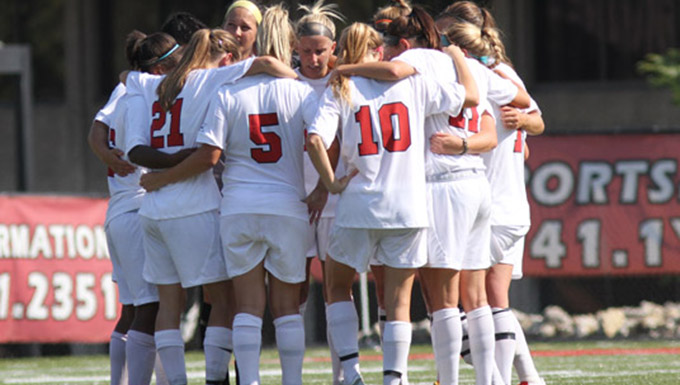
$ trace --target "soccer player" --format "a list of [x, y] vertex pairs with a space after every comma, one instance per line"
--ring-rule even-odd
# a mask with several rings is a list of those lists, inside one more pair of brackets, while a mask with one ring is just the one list
[[[145, 259], [138, 211], [145, 192], [139, 185], [140, 176], [146, 171], [129, 163], [123, 151], [125, 147], [127, 102], [126, 87], [121, 83], [115, 89], [105, 107], [99, 111], [89, 133], [88, 141], [94, 153], [109, 167], [108, 182], [110, 197], [105, 224], [106, 235], [113, 268], [114, 280], [118, 283], [120, 301], [123, 305], [121, 316], [112, 335], [110, 347], [111, 373], [111, 384], [120, 385], [126, 367], [128, 382], [135, 384], [150, 384], [156, 355], [153, 333], [159, 298], [157, 288], [143, 279], [141, 269]], [[164, 73], [176, 65], [179, 57], [170, 55], [162, 60], [158, 60], [175, 45], [175, 40], [164, 34], [155, 34], [148, 36], [138, 31], [134, 31], [127, 36], [126, 55], [132, 69], [149, 72]]]
[[[513, 361], [522, 383], [535, 384], [543, 383], [534, 365], [521, 327], [509, 308], [508, 292], [511, 280], [521, 278], [521, 264], [524, 246], [524, 238], [530, 226], [529, 208], [524, 183], [524, 163], [526, 134], [536, 135], [542, 133], [544, 126], [538, 107], [532, 99], [529, 107], [520, 110], [495, 100], [492, 105], [497, 124], [498, 145], [495, 150], [483, 156], [487, 175], [492, 189], [491, 248], [493, 264], [486, 278], [486, 290], [489, 303], [492, 307], [496, 340], [495, 356], [497, 365], [504, 382], [510, 383]], [[510, 79], [523, 90], [525, 86], [512, 67], [492, 15], [485, 9], [470, 1], [461, 1], [453, 4], [438, 16], [438, 25], [448, 40], [460, 45], [470, 54], [502, 76]]]
[[[461, 86], [451, 83], [436, 84], [433, 80], [417, 75], [394, 83], [340, 75], [331, 82], [332, 86], [324, 95], [318, 115], [308, 132], [307, 149], [322, 180], [331, 193], [341, 193], [326, 264], [327, 290], [330, 304], [327, 309], [327, 321], [334, 347], [342, 362], [345, 384], [363, 384], [359, 369], [357, 335], [358, 318], [351, 296], [351, 288], [356, 272], [366, 271], [370, 259], [375, 256], [385, 267], [385, 303], [387, 314], [383, 344], [383, 384], [399, 384], [407, 370], [407, 361], [411, 338], [410, 309], [410, 294], [416, 269], [426, 262], [425, 248], [427, 220], [424, 156], [425, 144], [424, 121], [426, 116], [444, 112], [458, 114], [463, 107], [465, 92]], [[377, 62], [382, 59], [382, 39], [376, 31], [365, 24], [355, 23], [342, 32], [339, 63]], [[342, 179], [335, 176], [326, 151], [336, 136], [339, 124], [341, 132], [341, 153], [347, 169], [353, 171]]]
[[[336, 31], [332, 18], [343, 20], [342, 16], [336, 11], [337, 5], [324, 5], [323, 0], [319, 0], [311, 7], [300, 5], [300, 9], [306, 13], [296, 22], [296, 34], [297, 40], [295, 49], [298, 55], [300, 64], [296, 70], [300, 80], [305, 82], [313, 88], [319, 98], [323, 95], [330, 77], [330, 62], [336, 47], [335, 37]], [[325, 274], [324, 264], [328, 248], [331, 227], [334, 219], [338, 195], [330, 195], [321, 181], [309, 157], [305, 151], [304, 160], [305, 190], [307, 197], [305, 201], [309, 206], [310, 224], [313, 234], [312, 244], [307, 252], [306, 277], [301, 287], [300, 306], [300, 312], [304, 316], [309, 290], [309, 281], [312, 258], [316, 256], [321, 263], [323, 273]], [[342, 384], [342, 372], [339, 359], [331, 347], [331, 358], [334, 384]], [[337, 140], [332, 147], [332, 162], [337, 172], [343, 173], [342, 165], [338, 165], [339, 144]], [[324, 289], [322, 296], [327, 297]], [[327, 341], [331, 343], [330, 336]]]

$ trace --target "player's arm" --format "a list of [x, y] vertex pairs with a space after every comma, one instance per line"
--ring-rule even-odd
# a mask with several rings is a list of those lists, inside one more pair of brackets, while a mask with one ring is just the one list
[[109, 148], [108, 139], [109, 127], [104, 123], [98, 120], [95, 120], [90, 129], [88, 136], [88, 144], [95, 155], [105, 164], [117, 174], [123, 177], [135, 171], [135, 166], [122, 159], [124, 152], [116, 148]]
[[220, 148], [204, 144], [202, 144], [198, 149], [181, 162], [175, 166], [163, 171], [147, 173], [140, 178], [140, 185], [148, 191], [155, 191], [169, 184], [176, 183], [204, 172], [211, 169], [217, 164], [222, 151]]
[[137, 145], [128, 152], [128, 158], [136, 164], [152, 169], [161, 169], [173, 167], [181, 162], [194, 152], [195, 148], [184, 149], [172, 154], [166, 153], [146, 145]]
[[320, 177], [320, 179], [326, 187], [329, 192], [335, 194], [342, 192], [346, 187], [349, 182], [358, 172], [357, 170], [353, 170], [350, 174], [339, 179], [336, 178], [330, 158], [323, 141], [319, 135], [310, 132], [307, 137], [306, 144], [308, 153], [312, 162]]
[[359, 76], [378, 80], [393, 81], [397, 81], [417, 73], [416, 69], [405, 62], [397, 60], [389, 61], [371, 62], [354, 64], [344, 64], [337, 66], [336, 70], [338, 75], [351, 76]]
[[294, 79], [298, 77], [297, 73], [287, 65], [281, 61], [271, 56], [261, 56], [254, 59], [250, 69], [246, 72], [246, 76], [248, 76], [265, 73], [275, 77], [284, 78], [292, 78]]
[[497, 136], [493, 117], [486, 110], [481, 117], [480, 128], [479, 132], [466, 139], [460, 137], [456, 135], [440, 132], [436, 133], [430, 137], [431, 151], [436, 154], [449, 155], [479, 154], [491, 151], [497, 146]]
[[[308, 209], [310, 224], [317, 222], [320, 218], [327, 201], [329, 192], [320, 177], [315, 187], [303, 201], [308, 205]], [[340, 147], [338, 138], [336, 137], [334, 141], [327, 150], [327, 153], [333, 170], [337, 169], [337, 165], [339, 158]]]
[[535, 110], [528, 113], [525, 113], [515, 108], [507, 106], [501, 107], [501, 120], [505, 128], [511, 130], [518, 129], [522, 129], [526, 131], [528, 135], [532, 135], [533, 136], [543, 134], [545, 127], [544, 122], [541, 115]]
[[477, 85], [467, 64], [463, 53], [459, 47], [454, 44], [451, 44], [443, 49], [443, 52], [449, 55], [453, 60], [456, 70], [458, 81], [464, 87], [466, 92], [465, 101], [463, 107], [465, 108], [478, 106], [479, 102], [479, 95]]

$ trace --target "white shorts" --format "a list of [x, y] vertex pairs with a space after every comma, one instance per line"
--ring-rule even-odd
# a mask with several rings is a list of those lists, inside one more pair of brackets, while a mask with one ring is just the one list
[[420, 268], [427, 262], [426, 251], [426, 229], [422, 228], [388, 229], [373, 229], [347, 228], [334, 226], [331, 232], [331, 240], [329, 248], [329, 255], [336, 261], [351, 267], [359, 273], [367, 272], [370, 261], [374, 256], [378, 263], [394, 268]]
[[281, 281], [289, 283], [299, 283], [304, 281], [306, 277], [306, 260], [305, 255], [312, 236], [308, 222], [296, 218], [278, 215], [250, 214], [236, 214], [222, 216], [220, 233], [225, 250], [225, 261], [231, 277], [240, 276], [250, 271], [264, 260], [264, 266], [267, 271]]
[[151, 283], [162, 285], [181, 283], [181, 287], [190, 287], [222, 281], [229, 279], [222, 254], [219, 233], [219, 218], [216, 210], [179, 218], [160, 220], [154, 220], [141, 216], [141, 221], [144, 232], [144, 246], [147, 257], [144, 266], [144, 278]]
[[138, 306], [159, 301], [158, 292], [156, 286], [145, 281], [140, 267], [144, 265], [145, 256], [143, 244], [143, 237], [140, 222], [140, 218], [136, 210], [118, 215], [107, 223], [105, 230], [110, 257], [113, 265], [113, 275], [118, 286], [119, 300], [122, 304]]
[[428, 261], [425, 267], [461, 270], [476, 270], [489, 268], [491, 264], [489, 245], [491, 234], [490, 218], [491, 210], [491, 200], [489, 184], [483, 172], [477, 171], [463, 171], [451, 174], [452, 180], [427, 183], [428, 201], [428, 214], [430, 225], [430, 229], [428, 237]]
[[513, 265], [513, 279], [519, 279], [523, 276], [522, 269], [522, 263], [524, 251], [524, 243], [525, 237], [529, 230], [530, 226], [526, 225], [517, 225], [513, 226], [491, 226], [491, 249], [492, 263], [496, 264], [500, 263]]
[[317, 256], [319, 260], [324, 261], [328, 252], [328, 248], [330, 243], [330, 234], [335, 217], [323, 217], [319, 219], [318, 223], [310, 225], [313, 236], [312, 243], [307, 253], [307, 257], [310, 258]]

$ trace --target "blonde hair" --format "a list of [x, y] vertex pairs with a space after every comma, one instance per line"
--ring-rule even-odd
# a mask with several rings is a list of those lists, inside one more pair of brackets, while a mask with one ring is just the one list
[[262, 22], [257, 31], [256, 43], [259, 55], [270, 55], [289, 65], [291, 64], [292, 52], [292, 48], [295, 41], [295, 34], [291, 23], [289, 19], [289, 13], [284, 7], [282, 3], [266, 8]]
[[[343, 30], [340, 39], [340, 52], [337, 64], [355, 64], [363, 62], [369, 52], [382, 46], [383, 41], [379, 33], [369, 25], [362, 23], [355, 22]], [[331, 85], [334, 95], [338, 99], [343, 100], [351, 105], [351, 98], [349, 80], [348, 76], [340, 75], [332, 80]]]
[[184, 87], [188, 74], [193, 70], [207, 67], [209, 63], [219, 59], [222, 54], [231, 53], [234, 62], [240, 60], [240, 56], [238, 43], [232, 35], [221, 29], [201, 29], [194, 34], [185, 49], [182, 59], [176, 68], [162, 80], [157, 90], [161, 106], [166, 112], [170, 109], [175, 99]]
[[412, 12], [412, 8], [408, 1], [404, 0], [391, 0], [389, 5], [379, 8], [373, 16], [373, 25], [375, 29], [382, 33], [386, 32], [387, 29], [392, 21], [402, 16], [406, 16]]
[[[495, 59], [494, 62], [503, 62], [511, 66], [512, 64], [506, 53], [505, 47], [501, 38], [501, 31], [497, 28], [495, 20], [489, 11], [470, 1], [459, 1], [447, 7], [443, 12], [438, 15], [438, 19], [449, 17], [455, 20], [453, 25], [448, 28], [444, 33], [449, 41], [455, 43], [472, 54], [479, 57], [489, 56]], [[460, 26], [460, 24], [469, 24], [469, 26]]]
[[338, 8], [337, 4], [323, 4], [325, 0], [319, 0], [311, 6], [299, 5], [298, 9], [304, 11], [306, 14], [299, 19], [296, 24], [296, 31], [298, 36], [300, 36], [301, 29], [305, 24], [316, 23], [323, 25], [330, 32], [331, 36], [327, 36], [333, 41], [335, 38], [336, 32], [335, 23], [330, 19], [334, 18], [340, 21], [344, 21], [344, 16], [336, 9]]

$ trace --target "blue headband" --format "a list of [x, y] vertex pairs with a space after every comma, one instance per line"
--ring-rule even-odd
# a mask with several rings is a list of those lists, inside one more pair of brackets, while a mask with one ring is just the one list
[[160, 62], [168, 57], [180, 47], [179, 44], [175, 44], [169, 51], [157, 59], [154, 63], [155, 64]]

